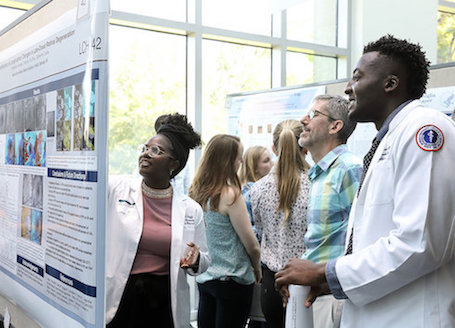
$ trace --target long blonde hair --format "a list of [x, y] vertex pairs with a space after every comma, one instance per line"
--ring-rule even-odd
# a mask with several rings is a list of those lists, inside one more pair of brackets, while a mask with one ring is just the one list
[[245, 185], [249, 182], [255, 182], [260, 178], [256, 176], [255, 170], [262, 155], [268, 148], [261, 146], [253, 146], [248, 148], [245, 152], [243, 156], [243, 161], [239, 173], [241, 185]]
[[241, 143], [239, 137], [223, 134], [213, 136], [209, 142], [199, 162], [198, 167], [191, 185], [189, 189], [189, 196], [201, 205], [205, 211], [207, 203], [210, 199], [210, 209], [217, 212], [223, 187], [233, 186], [236, 191], [234, 202], [239, 197], [241, 185], [235, 168], [235, 164]]
[[278, 158], [275, 169], [277, 180], [279, 200], [278, 210], [284, 210], [284, 216], [283, 224], [286, 222], [300, 190], [300, 170], [307, 170], [309, 166], [304, 157], [304, 152], [297, 142], [303, 130], [302, 124], [296, 120], [286, 120], [279, 123], [276, 127], [273, 133], [273, 144], [278, 154]]

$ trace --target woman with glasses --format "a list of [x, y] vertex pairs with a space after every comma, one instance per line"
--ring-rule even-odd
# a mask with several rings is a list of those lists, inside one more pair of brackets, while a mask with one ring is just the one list
[[170, 182], [185, 166], [190, 150], [200, 145], [200, 137], [188, 122], [185, 116], [178, 114], [173, 114], [168, 116], [158, 130], [156, 135], [150, 138], [141, 148], [139, 159], [139, 172], [142, 178], [139, 182], [123, 179], [110, 179], [108, 197], [106, 291], [106, 317], [107, 327], [190, 327], [190, 310], [189, 287], [186, 281], [186, 274], [197, 275], [205, 271], [210, 261], [207, 250], [204, 224], [201, 206], [181, 193], [173, 193], [173, 188]]
[[198, 328], [218, 328], [222, 327], [237, 328], [244, 328], [250, 311], [254, 283], [261, 280], [260, 257], [260, 247], [252, 228], [244, 200], [241, 194], [241, 187], [237, 172], [242, 161], [243, 148], [239, 138], [231, 135], [221, 134], [213, 137], [207, 145], [189, 191], [190, 196], [198, 202], [204, 210], [204, 216], [207, 232], [207, 241], [212, 261], [207, 271], [196, 278], [199, 290]]
[[291, 258], [298, 258], [305, 252], [304, 237], [307, 228], [306, 215], [310, 184], [307, 174], [309, 166], [305, 159], [305, 150], [298, 143], [299, 136], [303, 131], [303, 125], [296, 120], [286, 120], [279, 123], [273, 131], [273, 151], [277, 157], [277, 161], [271, 172], [253, 185], [250, 192], [250, 200], [253, 217], [258, 233], [261, 238], [261, 256], [263, 280], [261, 286], [261, 308], [266, 320], [266, 327], [271, 328], [284, 327], [284, 311], [281, 297], [274, 287], [275, 280], [274, 276], [287, 262]]

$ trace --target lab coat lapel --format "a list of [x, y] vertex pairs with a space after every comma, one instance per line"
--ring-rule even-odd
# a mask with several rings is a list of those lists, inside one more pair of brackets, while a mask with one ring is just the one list
[[[177, 290], [180, 267], [180, 257], [182, 256], [185, 245], [182, 244], [183, 240], [184, 228], [184, 224], [186, 208], [186, 199], [181, 197], [178, 193], [174, 193], [172, 201], [172, 225], [171, 252], [170, 265], [171, 295], [177, 295]], [[174, 318], [179, 314], [176, 313], [177, 303], [177, 297], [171, 297], [171, 301]]]
[[135, 204], [138, 215], [140, 219], [141, 225], [141, 229], [142, 231], [143, 219], [143, 207], [142, 186], [142, 179], [139, 179], [138, 181], [133, 184], [132, 183], [131, 192], [131, 198], [135, 200]]
[[372, 172], [374, 172], [374, 168], [380, 159], [386, 145], [388, 137], [395, 129], [409, 114], [415, 108], [421, 104], [416, 100], [411, 102], [400, 111], [393, 119], [390, 123], [388, 131], [384, 137], [381, 141], [372, 159], [368, 170], [364, 179], [362, 187], [357, 198], [357, 202], [362, 205], [365, 203], [365, 198], [367, 193], [369, 182], [371, 178]]

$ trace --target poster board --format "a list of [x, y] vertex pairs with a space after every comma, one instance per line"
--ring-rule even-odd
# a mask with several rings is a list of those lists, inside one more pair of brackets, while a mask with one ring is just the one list
[[[228, 134], [240, 136], [245, 150], [250, 146], [261, 145], [270, 149], [272, 142], [272, 131], [279, 122], [286, 119], [295, 119], [299, 120], [306, 114], [315, 96], [326, 93], [344, 95], [344, 90], [348, 80], [344, 79], [326, 84], [315, 84], [307, 86], [266, 90], [259, 92], [232, 94], [227, 96], [225, 105], [228, 115]], [[450, 116], [455, 109], [455, 86], [451, 86], [451, 80], [455, 74], [455, 65], [441, 65], [430, 69], [430, 76], [426, 93], [422, 97], [420, 101], [423, 106], [433, 108]], [[347, 142], [348, 149], [353, 153], [362, 158], [369, 150], [373, 139], [377, 133], [374, 123], [358, 123], [353, 133]], [[311, 156], [307, 155], [307, 160], [312, 166], [313, 162]]]
[[272, 134], [274, 129], [279, 122], [288, 119], [295, 119], [299, 120], [304, 115], [311, 104], [312, 99], [316, 96], [325, 93], [325, 86], [291, 89], [279, 89], [249, 94], [235, 94], [227, 96], [225, 105], [228, 115], [228, 126], [227, 133], [238, 136], [242, 141], [244, 149], [255, 145], [259, 145], [270, 148], [273, 142]]
[[[251, 146], [260, 145], [270, 149], [273, 142], [272, 136], [273, 130], [279, 122], [288, 119], [293, 119], [300, 120], [307, 112], [311, 106], [312, 100], [318, 95], [326, 93], [326, 85], [317, 85], [313, 86], [285, 89], [270, 90], [262, 92], [247, 94], [236, 94], [228, 95], [226, 99], [226, 107], [228, 115], [228, 134], [239, 136], [245, 149]], [[371, 141], [377, 132], [373, 124], [358, 124], [353, 134], [349, 139], [347, 145], [352, 152], [362, 158], [371, 146]], [[309, 153], [306, 158], [310, 165], [314, 164]]]
[[107, 0], [48, 0], [40, 3], [0, 33], [0, 147], [0, 205], [0, 294], [22, 309], [42, 327], [104, 327], [105, 211], [107, 162], [108, 74], [108, 18], [109, 4]]

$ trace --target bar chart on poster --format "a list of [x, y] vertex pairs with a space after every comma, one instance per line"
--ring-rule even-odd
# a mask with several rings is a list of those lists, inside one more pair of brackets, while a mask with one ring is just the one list
[[42, 327], [102, 327], [104, 323], [104, 251], [105, 217], [107, 138], [108, 0], [55, 0], [41, 2], [0, 33], [0, 173], [0, 277], [0, 294], [22, 309]]

